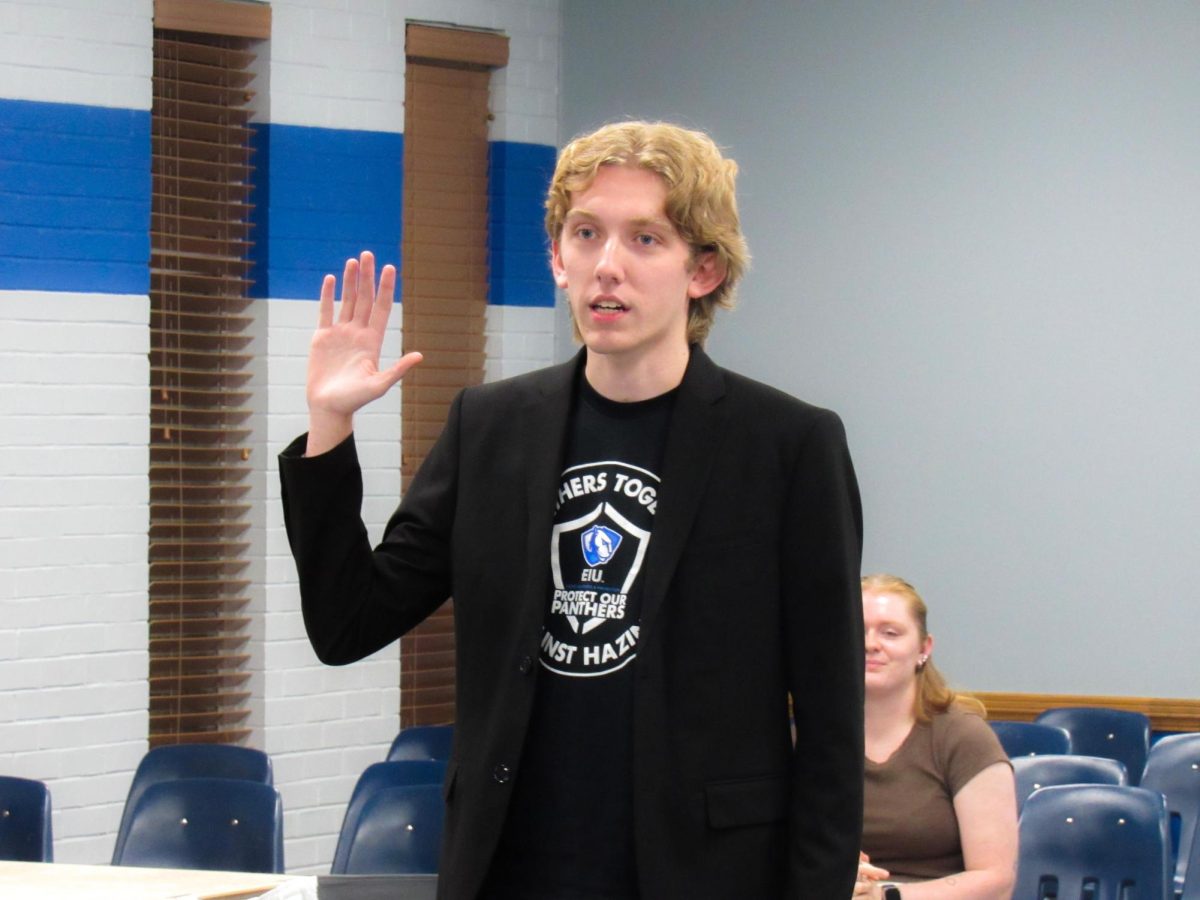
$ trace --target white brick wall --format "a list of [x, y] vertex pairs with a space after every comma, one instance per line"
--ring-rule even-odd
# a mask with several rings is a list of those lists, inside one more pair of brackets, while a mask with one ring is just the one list
[[5, 698], [0, 707], [0, 771], [47, 781], [52, 791], [56, 858], [65, 862], [107, 862], [131, 772], [147, 747], [147, 567], [149, 390], [147, 297], [0, 291], [0, 485], [0, 680]]
[[510, 65], [494, 73], [492, 81], [492, 139], [557, 145], [559, 44], [560, 16], [558, 0], [393, 0], [353, 0], [337, 4], [322, 0], [273, 0], [273, 34], [270, 51], [270, 120], [275, 123], [394, 132], [403, 132], [404, 67], [404, 38], [406, 21], [413, 20], [496, 29], [510, 37]]
[[537, 308], [490, 306], [487, 310], [487, 319], [485, 327], [486, 347], [486, 380], [491, 381], [526, 373], [550, 364], [555, 360], [555, 309]]
[[122, 0], [110, 3], [97, 3], [92, 0], [0, 0], [0, 95], [16, 99], [134, 109], [150, 109], [151, 100], [153, 0]]
[[[266, 504], [266, 638], [264, 668], [266, 697], [265, 749], [272, 757], [285, 808], [286, 858], [289, 871], [314, 873], [328, 871], [342, 816], [357, 774], [370, 763], [382, 759], [399, 726], [399, 654], [395, 645], [364, 661], [345, 667], [327, 667], [317, 660], [305, 637], [294, 568], [283, 525], [276, 454], [308, 427], [303, 385], [308, 348], [318, 309], [314, 302], [277, 300], [268, 302], [269, 393]], [[377, 540], [399, 497], [400, 435], [400, 391], [395, 389], [356, 415], [355, 438], [363, 467], [364, 487], [363, 515], [373, 542]], [[398, 307], [382, 352], [385, 360], [398, 358], [401, 348]]]
[[[0, 291], [0, 684], [6, 693], [0, 714], [0, 771], [48, 781], [53, 795], [56, 859], [71, 863], [107, 863], [131, 775], [147, 746], [146, 560], [148, 432], [148, 298]], [[398, 652], [395, 646], [351, 667], [333, 668], [318, 664], [303, 633], [294, 570], [282, 526], [276, 455], [305, 426], [304, 365], [317, 307], [311, 302], [270, 300], [257, 305], [255, 401], [264, 418], [249, 439], [257, 477], [251, 490], [254, 560], [251, 723], [254, 743], [271, 754], [285, 809], [288, 871], [327, 872], [346, 801], [359, 771], [382, 756], [398, 725]], [[557, 143], [559, 0], [274, 0], [272, 40], [259, 63], [258, 118], [284, 124], [402, 132], [404, 22], [413, 19], [500, 29], [510, 36], [510, 65], [493, 76], [493, 139]], [[136, 109], [150, 109], [153, 0], [0, 0], [0, 97]], [[399, 496], [399, 391], [394, 391], [359, 416], [356, 429], [366, 488], [363, 516], [376, 539]], [[507, 307], [488, 310], [489, 380], [550, 364], [554, 357], [554, 310]], [[398, 315], [384, 354], [395, 358], [400, 349]]]

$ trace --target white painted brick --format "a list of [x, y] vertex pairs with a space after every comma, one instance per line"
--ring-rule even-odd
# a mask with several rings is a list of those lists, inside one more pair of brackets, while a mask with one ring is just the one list
[[29, 629], [51, 625], [57, 626], [82, 625], [98, 622], [115, 623], [146, 622], [146, 596], [144, 590], [141, 594], [119, 595], [99, 595], [85, 599], [73, 596], [48, 599], [42, 597], [20, 598], [13, 600], [5, 609], [6, 626], [16, 629]]
[[[0, 40], [0, 82], [5, 85], [4, 95], [19, 99], [149, 109], [151, 96], [148, 58], [151, 46], [152, 0], [130, 0], [107, 7], [81, 0], [61, 5], [28, 0], [5, 3], [0, 16], [11, 25]], [[132, 71], [131, 59], [140, 59], [145, 76], [130, 82], [116, 77]], [[32, 49], [32, 58], [24, 55]]]
[[[0, 519], [0, 539], [15, 545], [0, 560], [20, 557], [21, 569], [0, 569], [0, 598], [32, 597], [20, 614], [35, 637], [0, 624], [0, 676], [10, 691], [59, 684], [112, 685], [123, 703], [140, 708], [97, 721], [78, 716], [13, 725], [4, 732], [15, 768], [29, 767], [40, 754], [60, 778], [96, 782], [95, 795], [68, 793], [74, 803], [55, 816], [59, 860], [104, 863], [133, 768], [145, 749], [145, 527], [147, 299], [25, 292], [0, 295], [0, 386], [29, 385], [35, 389], [1, 399], [0, 482], [13, 481], [20, 496], [46, 495], [20, 510], [25, 530]], [[326, 872], [347, 794], [362, 767], [381, 757], [398, 726], [398, 654], [394, 645], [349, 668], [320, 665], [304, 637], [294, 571], [281, 522], [276, 452], [307, 425], [302, 382], [315, 304], [266, 301], [260, 408], [265, 418], [250, 443], [261, 476], [253, 492], [261, 558], [255, 562], [262, 642], [253, 663], [260, 695], [254, 702], [263, 747], [273, 754], [288, 815], [288, 865]], [[557, 0], [274, 0], [272, 43], [261, 81], [271, 87], [260, 108], [276, 123], [402, 131], [403, 125], [404, 19], [434, 19], [502, 29], [511, 36], [510, 71], [498, 73], [492, 138], [557, 143]], [[8, 96], [145, 109], [150, 105], [151, 0], [99, 6], [86, 0], [26, 0], [0, 5], [0, 79]], [[364, 515], [375, 533], [394, 509], [398, 493], [399, 394], [363, 413], [357, 426], [367, 494]], [[544, 334], [553, 334], [553, 311], [507, 310], [501, 324], [490, 323], [497, 358], [489, 361], [489, 377], [551, 363]], [[88, 563], [64, 569], [48, 548], [64, 541]], [[90, 693], [57, 691], [54, 705], [88, 704]], [[98, 621], [128, 623], [138, 634], [95, 632]], [[320, 754], [318, 772], [284, 765], [285, 756], [302, 764], [310, 751]], [[384, 352], [394, 358], [401, 346], [397, 328]], [[85, 482], [113, 482], [115, 495]], [[46, 634], [66, 638], [46, 647]], [[288, 690], [302, 710], [287, 706]], [[55, 661], [64, 673], [49, 675]], [[47, 657], [29, 658], [30, 647]]]

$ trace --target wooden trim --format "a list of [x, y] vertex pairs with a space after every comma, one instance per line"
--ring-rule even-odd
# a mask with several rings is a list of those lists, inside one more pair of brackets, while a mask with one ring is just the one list
[[154, 28], [262, 39], [268, 39], [271, 35], [271, 9], [270, 4], [256, 0], [154, 0]]
[[406, 39], [405, 52], [410, 62], [417, 61], [490, 69], [501, 68], [508, 64], [509, 38], [499, 33], [459, 28], [410, 23], [406, 27]]
[[1145, 713], [1151, 718], [1152, 730], [1166, 732], [1187, 732], [1200, 731], [1200, 699], [1181, 699], [1088, 695], [1030, 694], [999, 692], [971, 692], [970, 695], [978, 699], [985, 705], [989, 720], [1033, 721], [1039, 713], [1051, 708], [1082, 706], [1111, 708]]

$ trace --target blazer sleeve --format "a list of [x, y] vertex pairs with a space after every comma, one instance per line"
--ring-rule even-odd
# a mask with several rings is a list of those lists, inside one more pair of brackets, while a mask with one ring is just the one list
[[787, 662], [797, 739], [793, 762], [790, 820], [789, 898], [848, 897], [853, 893], [862, 828], [864, 763], [863, 688], [864, 654], [860, 579], [862, 535], [862, 517], [860, 497], [842, 423], [834, 413], [822, 410], [805, 438], [792, 473], [782, 540], [783, 614], [788, 652]]
[[353, 436], [326, 453], [313, 457], [303, 457], [304, 435], [280, 454], [279, 464], [286, 531], [298, 573], [304, 622], [310, 642], [322, 662], [337, 665], [350, 663], [378, 651], [416, 626], [451, 595], [451, 534], [457, 490], [460, 396], [454, 400], [444, 431], [419, 470], [387, 526], [382, 542], [373, 549], [361, 517], [363, 484]]

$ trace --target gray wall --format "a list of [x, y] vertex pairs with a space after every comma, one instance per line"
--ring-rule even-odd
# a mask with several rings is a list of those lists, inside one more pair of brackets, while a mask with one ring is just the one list
[[867, 530], [864, 570], [889, 570], [911, 579], [929, 600], [939, 662], [957, 684], [979, 690], [1197, 697], [1195, 582], [1188, 580], [1200, 561], [1200, 422], [1200, 4], [1077, 2], [666, 2], [662, 0], [565, 0], [561, 118], [564, 138], [610, 119], [665, 118], [708, 129], [739, 163], [742, 217], [755, 259], [738, 310], [720, 319], [709, 348], [720, 362], [842, 413], [862, 485]]

